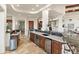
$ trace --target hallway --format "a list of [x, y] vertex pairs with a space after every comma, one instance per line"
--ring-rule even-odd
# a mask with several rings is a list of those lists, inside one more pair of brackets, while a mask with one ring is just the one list
[[6, 51], [5, 55], [6, 54], [10, 54], [8, 53], [13, 54], [46, 54], [46, 52], [45, 52], [35, 44], [27, 39], [27, 37], [26, 39], [24, 35], [22, 36], [21, 36], [18, 48], [16, 50], [12, 51]]

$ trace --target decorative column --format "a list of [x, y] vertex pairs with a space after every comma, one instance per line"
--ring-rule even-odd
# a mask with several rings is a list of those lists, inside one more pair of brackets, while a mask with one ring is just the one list
[[25, 19], [25, 34], [27, 38], [29, 36], [28, 32], [29, 34], [29, 28], [28, 19]]
[[48, 10], [46, 9], [47, 10], [43, 10], [42, 13], [42, 30], [47, 30], [48, 24]]
[[39, 19], [34, 19], [34, 29], [38, 29], [38, 21], [37, 20]]
[[14, 30], [19, 29], [19, 23], [17, 22], [19, 22], [17, 18], [13, 16], [12, 19], [12, 30]]
[[63, 26], [62, 28], [63, 24], [63, 20], [62, 22], [63, 18], [63, 15], [61, 15], [58, 19], [58, 32], [63, 32]]
[[12, 30], [15, 30], [16, 26], [16, 22], [14, 17], [12, 17]]
[[1, 32], [0, 37], [0, 53], [5, 53], [5, 44], [6, 46], [5, 42], [6, 36], [5, 38], [6, 34], [5, 36], [6, 30], [6, 6], [5, 5], [1, 5], [3, 10], [4, 11], [0, 11], [0, 34]]

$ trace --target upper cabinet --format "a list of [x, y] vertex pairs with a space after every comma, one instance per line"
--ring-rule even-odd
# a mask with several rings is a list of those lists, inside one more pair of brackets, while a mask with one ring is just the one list
[[38, 21], [38, 29], [41, 30], [42, 26], [42, 21]]
[[79, 11], [79, 10], [78, 6], [79, 8], [79, 4], [72, 4], [74, 5], [69, 5], [64, 8], [66, 9], [65, 12], [67, 13], [71, 12], [75, 12]]
[[7, 19], [6, 22], [7, 26], [6, 27], [6, 31], [11, 30], [12, 30], [12, 20]]
[[7, 31], [10, 30], [8, 31], [12, 30], [12, 16], [7, 16], [6, 23], [6, 31]]
[[29, 21], [29, 27], [30, 31], [32, 29], [34, 29], [34, 21]]

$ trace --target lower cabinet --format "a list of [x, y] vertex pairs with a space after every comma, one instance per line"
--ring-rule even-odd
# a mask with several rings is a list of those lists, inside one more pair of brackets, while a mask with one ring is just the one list
[[39, 46], [43, 49], [45, 50], [45, 37], [41, 36], [39, 36]]
[[37, 45], [44, 50], [49, 54], [61, 54], [62, 50], [62, 44], [59, 42], [45, 37], [38, 35], [34, 33], [30, 33], [30, 40], [36, 44]]
[[49, 39], [45, 39], [45, 51], [49, 54], [51, 54], [51, 40]]
[[34, 42], [35, 36], [35, 34], [34, 33], [30, 33], [30, 39], [33, 43]]
[[51, 44], [52, 54], [61, 54], [62, 48], [62, 44], [60, 42], [52, 40], [52, 46]]
[[34, 40], [35, 44], [39, 46], [39, 35], [36, 34]]

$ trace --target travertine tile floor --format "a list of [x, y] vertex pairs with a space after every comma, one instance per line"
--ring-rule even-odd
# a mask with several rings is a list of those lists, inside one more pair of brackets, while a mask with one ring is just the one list
[[46, 52], [44, 51], [35, 44], [32, 42], [28, 40], [28, 37], [27, 39], [23, 36], [21, 36], [20, 42], [18, 48], [16, 50], [12, 51], [6, 51], [5, 54], [46, 54]]

